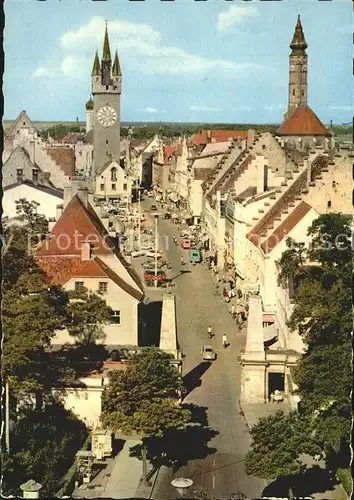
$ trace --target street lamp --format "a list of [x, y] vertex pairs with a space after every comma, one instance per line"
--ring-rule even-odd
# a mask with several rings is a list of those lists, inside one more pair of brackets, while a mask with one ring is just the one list
[[157, 213], [154, 214], [155, 222], [155, 266], [154, 281], [154, 285], [156, 289], [157, 287], [157, 260], [158, 242], [157, 223], [159, 214]]

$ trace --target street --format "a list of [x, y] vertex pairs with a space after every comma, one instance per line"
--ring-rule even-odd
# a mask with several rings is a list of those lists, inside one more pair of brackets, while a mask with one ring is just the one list
[[[167, 257], [172, 265], [172, 275], [175, 286], [170, 290], [176, 297], [177, 331], [180, 348], [185, 355], [183, 366], [184, 383], [191, 391], [183, 402], [190, 403], [206, 408], [209, 428], [199, 433], [199, 440], [185, 450], [188, 464], [177, 471], [174, 477], [186, 477], [192, 479], [194, 483], [190, 490], [207, 492], [211, 496], [225, 498], [233, 493], [241, 492], [249, 498], [260, 496], [265, 485], [264, 481], [245, 475], [243, 462], [251, 441], [244, 419], [239, 413], [240, 385], [241, 368], [237, 360], [240, 350], [245, 345], [245, 330], [237, 332], [236, 323], [228, 312], [229, 308], [214, 291], [211, 273], [203, 264], [193, 265], [189, 263], [188, 250], [183, 250], [174, 244], [172, 235], [179, 237], [179, 229], [170, 221], [160, 217], [158, 223], [160, 242], [165, 244]], [[165, 480], [159, 479], [152, 498], [176, 497], [176, 492], [170, 484], [172, 477], [167, 475]], [[217, 353], [217, 359], [212, 362], [202, 361], [201, 351], [203, 344], [211, 344]], [[227, 333], [229, 345], [225, 350], [222, 346], [222, 333]], [[207, 335], [207, 327], [212, 326], [214, 336], [210, 341]], [[159, 291], [149, 290], [148, 297], [153, 301]], [[180, 260], [182, 254], [187, 264], [181, 267]], [[211, 439], [206, 443], [209, 435]], [[183, 450], [178, 451], [183, 455]]]

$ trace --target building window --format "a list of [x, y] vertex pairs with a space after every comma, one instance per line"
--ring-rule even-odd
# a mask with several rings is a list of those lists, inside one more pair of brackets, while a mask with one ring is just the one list
[[123, 191], [127, 191], [127, 184], [123, 184]]
[[23, 169], [17, 169], [17, 182], [21, 182], [23, 179]]
[[111, 171], [111, 181], [115, 182], [116, 180], [117, 182], [117, 170], [116, 168], [112, 168]]
[[121, 311], [113, 311], [111, 317], [111, 321], [116, 324], [120, 324], [121, 323], [120, 312]]
[[111, 228], [113, 227], [113, 223], [111, 220], [108, 224], [108, 227]]
[[295, 96], [295, 89], [293, 89], [292, 95]]
[[79, 156], [82, 156], [82, 150], [79, 150]]
[[26, 122], [23, 122], [24, 127], [26, 124]]
[[114, 190], [115, 192], [116, 188], [116, 184], [113, 183], [112, 186], [112, 192]]
[[106, 145], [108, 145], [108, 140], [106, 140]]
[[100, 186], [100, 190], [103, 191], [104, 191], [104, 184], [101, 184]]
[[329, 209], [330, 207], [331, 209], [331, 201], [329, 200], [327, 204]]
[[32, 172], [32, 178], [33, 182], [37, 183], [38, 181], [38, 171], [37, 169], [33, 169]]
[[84, 282], [80, 281], [76, 281], [75, 284], [75, 291], [77, 291], [78, 292], [83, 290], [84, 286]]
[[108, 285], [108, 283], [106, 282], [99, 282], [98, 285], [98, 292], [102, 294], [105, 293], [107, 293]]

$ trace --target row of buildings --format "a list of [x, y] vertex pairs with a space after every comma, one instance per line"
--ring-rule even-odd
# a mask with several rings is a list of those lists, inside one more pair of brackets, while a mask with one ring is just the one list
[[[232, 282], [243, 295], [256, 294], [250, 302], [249, 324], [246, 348], [241, 360], [243, 366], [242, 393], [248, 402], [264, 402], [268, 397], [270, 379], [279, 373], [284, 379], [283, 389], [290, 394], [292, 369], [304, 348], [299, 335], [288, 330], [287, 322], [292, 310], [291, 291], [279, 287], [277, 281], [280, 258], [285, 249], [287, 236], [308, 245], [307, 229], [320, 214], [332, 212], [352, 213], [352, 199], [347, 187], [352, 178], [352, 151], [336, 143], [333, 136], [307, 104], [307, 46], [299, 17], [290, 47], [288, 109], [283, 122], [275, 133], [253, 130], [202, 130], [191, 138], [183, 137], [171, 145], [158, 136], [149, 141], [120, 140], [120, 103], [122, 76], [118, 54], [112, 59], [106, 25], [102, 58], [95, 54], [91, 79], [92, 96], [86, 105], [87, 129], [85, 134], [69, 134], [60, 144], [42, 138], [26, 113], [22, 112], [6, 134], [3, 163], [3, 209], [9, 223], [17, 218], [15, 200], [22, 198], [39, 202], [38, 211], [48, 217], [51, 234], [36, 252], [36, 260], [54, 282], [69, 290], [85, 287], [102, 295], [113, 311], [112, 322], [105, 327], [105, 344], [111, 348], [141, 345], [139, 316], [144, 295], [142, 284], [120, 251], [116, 235], [119, 229], [105, 210], [105, 201], [130, 200], [135, 187], [154, 188], [155, 193], [171, 203], [193, 222], [202, 224], [206, 230], [210, 253], [214, 255], [220, 275], [226, 281]], [[65, 329], [58, 332], [53, 344], [62, 345], [73, 340]]]

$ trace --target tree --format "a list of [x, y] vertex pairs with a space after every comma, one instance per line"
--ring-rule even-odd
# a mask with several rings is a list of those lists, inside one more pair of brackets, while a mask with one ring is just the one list
[[24, 198], [15, 201], [16, 207], [16, 211], [21, 221], [23, 221], [26, 225], [31, 234], [40, 236], [44, 235], [48, 233], [48, 222], [44, 215], [38, 214], [37, 210], [41, 203], [34, 201], [29, 201]]
[[93, 344], [97, 341], [106, 338], [102, 327], [111, 321], [112, 312], [111, 308], [107, 306], [105, 300], [93, 292], [89, 291], [85, 288], [68, 292], [69, 301], [67, 315], [68, 315], [67, 328], [70, 334], [77, 338], [78, 342], [84, 344]]
[[27, 408], [22, 417], [15, 426], [12, 432], [11, 447], [11, 456], [5, 454], [2, 463], [2, 490], [7, 494], [20, 494], [19, 485], [31, 478], [43, 484], [43, 492], [49, 497], [54, 495], [59, 488], [61, 479], [73, 462], [73, 458], [84, 442], [88, 434], [85, 425], [59, 403], [53, 400], [44, 409], [38, 410]]
[[142, 443], [143, 477], [146, 481], [146, 441], [153, 437], [161, 437], [170, 429], [176, 429], [183, 428], [190, 420], [191, 413], [179, 405], [176, 396], [181, 387], [181, 378], [176, 368], [171, 365], [171, 356], [156, 348], [147, 348], [140, 354], [136, 355], [131, 365], [129, 365], [126, 371], [114, 371], [109, 374], [109, 385], [104, 390], [102, 396], [102, 421], [104, 426], [118, 432], [129, 434], [136, 433], [141, 437]]
[[301, 418], [294, 412], [287, 415], [280, 411], [274, 415], [260, 419], [250, 430], [252, 441], [251, 448], [246, 457], [245, 464], [247, 474], [259, 477], [269, 481], [273, 480], [281, 476], [293, 476], [298, 474], [302, 469], [302, 465], [299, 456], [304, 453], [315, 454], [321, 451], [316, 441], [310, 419]]

